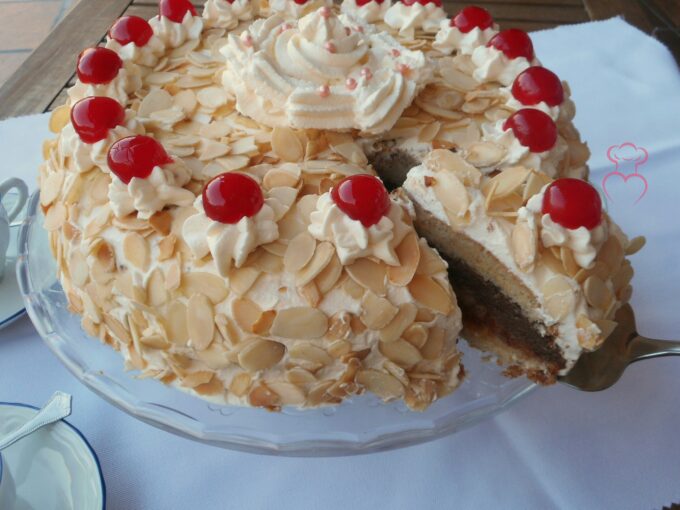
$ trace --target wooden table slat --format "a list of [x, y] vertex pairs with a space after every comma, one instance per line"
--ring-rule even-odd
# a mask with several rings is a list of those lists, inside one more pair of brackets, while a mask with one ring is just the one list
[[27, 114], [45, 110], [59, 93], [73, 74], [76, 58], [82, 49], [91, 45], [100, 39], [116, 18], [122, 14], [129, 4], [131, 0], [81, 0], [77, 7], [71, 11], [40, 46], [33, 52], [19, 69], [0, 89], [0, 118]]
[[[575, 23], [589, 21], [589, 17], [583, 5], [568, 5], [540, 4], [529, 5], [521, 4], [513, 4], [491, 3], [484, 6], [496, 20], [552, 21], [556, 23]], [[448, 13], [455, 13], [467, 5], [469, 5], [469, 1], [444, 1], [444, 6]], [[484, 5], [480, 2], [475, 3], [479, 5]]]

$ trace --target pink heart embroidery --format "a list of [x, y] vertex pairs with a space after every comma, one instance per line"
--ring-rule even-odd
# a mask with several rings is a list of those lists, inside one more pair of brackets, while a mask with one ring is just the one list
[[[609, 173], [603, 178], [602, 185], [605, 194], [610, 201], [614, 201], [607, 187], [607, 183], [611, 177], [623, 179], [623, 184], [627, 184], [629, 180], [633, 179], [633, 183], [638, 182], [638, 187], [641, 183], [642, 187], [640, 192], [633, 204], [637, 204], [647, 192], [648, 188], [648, 183], [645, 177], [638, 173], [638, 169], [646, 163], [648, 159], [648, 153], [645, 148], [637, 146], [629, 141], [622, 144], [610, 146], [607, 152], [607, 158], [616, 166], [615, 170]], [[634, 165], [634, 172], [627, 174], [621, 173], [621, 167], [630, 165]]]

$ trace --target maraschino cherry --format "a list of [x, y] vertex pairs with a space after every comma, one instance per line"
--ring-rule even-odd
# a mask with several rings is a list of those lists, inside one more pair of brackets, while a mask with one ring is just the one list
[[190, 12], [192, 16], [196, 16], [197, 14], [196, 10], [189, 0], [160, 0], [159, 5], [160, 15], [165, 17], [176, 23], [181, 23], [183, 20], [187, 12]]
[[549, 150], [554, 146], [557, 140], [557, 128], [553, 120], [545, 113], [539, 110], [531, 108], [526, 108], [517, 111], [508, 118], [503, 125], [504, 130], [511, 129], [521, 145], [528, 147], [531, 152], [537, 153]]
[[87, 97], [77, 102], [71, 110], [71, 122], [76, 132], [82, 141], [89, 144], [93, 144], [106, 138], [110, 129], [122, 124], [125, 119], [125, 111], [122, 105], [114, 99], [107, 97]]
[[168, 164], [173, 161], [159, 142], [149, 136], [137, 135], [124, 138], [115, 142], [109, 150], [107, 160], [109, 168], [123, 183], [128, 184], [133, 177], [145, 179], [150, 175], [154, 167]]
[[509, 29], [500, 32], [496, 35], [487, 43], [487, 47], [493, 47], [502, 52], [510, 59], [523, 57], [530, 61], [534, 58], [533, 44], [528, 34], [522, 30], [518, 29]]
[[253, 178], [241, 173], [231, 172], [219, 175], [211, 180], [203, 189], [203, 206], [206, 215], [215, 221], [228, 224], [235, 224], [245, 217], [253, 217], [259, 212], [264, 203], [264, 198], [259, 185]]
[[153, 34], [153, 30], [149, 23], [143, 18], [136, 16], [124, 16], [116, 21], [109, 31], [109, 36], [123, 46], [132, 42], [138, 47], [142, 47], [147, 44]]
[[564, 93], [562, 83], [556, 74], [546, 68], [537, 66], [533, 66], [528, 68], [518, 75], [512, 86], [512, 93], [515, 99], [524, 105], [530, 106], [544, 102], [550, 106], [558, 106], [564, 101]]
[[83, 51], [78, 58], [77, 67], [77, 74], [79, 79], [82, 83], [93, 84], [105, 84], [110, 82], [117, 76], [119, 71], [124, 64], [116, 52], [102, 47], [95, 48], [88, 48]]
[[573, 178], [562, 178], [553, 182], [545, 189], [542, 205], [542, 214], [549, 214], [551, 219], [556, 223], [568, 229], [576, 229], [580, 227], [584, 227], [590, 230], [598, 226], [602, 219], [602, 204], [600, 196], [596, 189], [590, 184], [582, 180]]
[[402, 3], [408, 6], [415, 5], [413, 4], [418, 3], [424, 6], [430, 3], [434, 4], [438, 7], [442, 7], [442, 0], [402, 0]]
[[468, 33], [475, 28], [479, 28], [480, 30], [484, 30], [492, 26], [493, 22], [493, 18], [487, 10], [483, 8], [475, 6], [469, 6], [462, 9], [456, 16], [451, 19], [450, 24], [451, 27], [455, 27], [463, 33]]
[[331, 189], [331, 197], [334, 203], [346, 214], [352, 219], [361, 222], [363, 226], [367, 228], [378, 223], [383, 216], [387, 215], [391, 206], [389, 195], [382, 182], [376, 177], [369, 175], [362, 174], [347, 177]]
[[361, 7], [373, 1], [374, 1], [378, 4], [380, 4], [384, 3], [384, 0], [355, 0], [357, 6]]

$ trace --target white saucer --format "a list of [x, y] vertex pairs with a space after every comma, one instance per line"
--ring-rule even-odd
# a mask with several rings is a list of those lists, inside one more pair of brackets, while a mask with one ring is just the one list
[[[10, 240], [7, 252], [5, 265], [4, 276], [0, 282], [0, 329], [4, 328], [26, 313], [22, 296], [18, 286], [16, 271], [15, 269], [18, 252], [18, 231], [21, 223], [25, 216], [25, 207], [10, 227]], [[8, 193], [7, 198], [7, 206], [11, 207], [17, 196], [13, 193]]]
[[[105, 486], [97, 456], [83, 435], [72, 425], [62, 420], [35, 432], [2, 451], [0, 465], [0, 508], [18, 510], [97, 510], [105, 508]], [[29, 419], [37, 412], [37, 408], [23, 404], [0, 403], [0, 436], [12, 431]]]

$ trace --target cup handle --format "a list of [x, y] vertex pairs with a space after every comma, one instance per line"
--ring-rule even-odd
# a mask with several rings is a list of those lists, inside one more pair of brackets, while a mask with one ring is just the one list
[[0, 186], [0, 202], [5, 198], [7, 192], [12, 189], [16, 189], [19, 195], [19, 199], [12, 209], [13, 210], [7, 212], [8, 222], [11, 223], [23, 208], [28, 198], [28, 188], [25, 182], [19, 178], [13, 177], [4, 181]]

